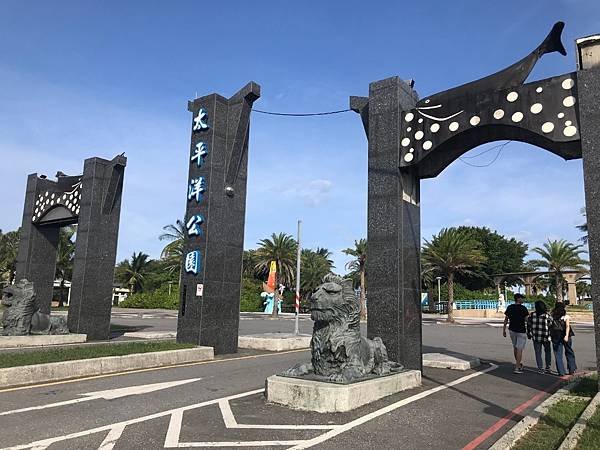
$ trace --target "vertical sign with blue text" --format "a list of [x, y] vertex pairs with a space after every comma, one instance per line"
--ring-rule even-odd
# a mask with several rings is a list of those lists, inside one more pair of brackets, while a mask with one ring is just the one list
[[186, 214], [183, 221], [184, 243], [183, 247], [177, 341], [214, 347], [215, 353], [234, 353], [237, 348], [245, 211], [249, 126], [250, 114], [253, 102], [260, 97], [260, 87], [252, 81], [229, 99], [217, 94], [200, 97], [188, 103], [188, 110], [192, 113], [191, 132], [191, 143], [187, 158], [188, 172], [185, 189]]

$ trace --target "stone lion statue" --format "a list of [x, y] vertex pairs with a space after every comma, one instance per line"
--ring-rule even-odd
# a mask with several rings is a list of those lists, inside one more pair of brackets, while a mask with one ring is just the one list
[[33, 283], [25, 279], [21, 279], [18, 283], [4, 287], [2, 293], [1, 303], [6, 307], [2, 317], [2, 335], [16, 336], [34, 334], [65, 334], [69, 333], [68, 327], [65, 319], [61, 317], [52, 317], [48, 314], [43, 313], [39, 311], [35, 304], [35, 295]]
[[400, 364], [388, 360], [386, 348], [379, 336], [371, 340], [360, 335], [360, 303], [354, 292], [351, 279], [346, 279], [333, 275], [327, 275], [310, 300], [311, 317], [314, 323], [311, 345], [311, 363], [297, 365], [285, 371], [282, 375], [295, 377], [305, 375], [311, 375], [315, 378], [338, 383], [345, 383], [372, 375], [383, 375], [403, 369]]

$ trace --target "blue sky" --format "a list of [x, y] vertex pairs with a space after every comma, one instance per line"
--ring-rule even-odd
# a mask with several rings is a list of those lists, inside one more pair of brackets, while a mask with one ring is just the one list
[[[262, 85], [262, 95], [255, 108], [286, 112], [314, 112], [347, 108], [349, 95], [367, 95], [369, 82], [396, 75], [417, 80], [415, 87], [422, 97], [497, 71], [535, 49], [557, 19], [567, 22], [563, 38], [569, 56], [546, 55], [529, 79], [543, 78], [575, 70], [574, 38], [600, 32], [600, 3], [596, 0], [464, 2], [254, 1], [174, 1], [82, 1], [30, 2], [3, 0], [0, 4], [0, 227], [4, 232], [20, 226], [26, 177], [30, 173], [81, 173], [84, 158], [95, 156], [110, 158], [124, 151], [128, 157], [118, 251], [119, 260], [139, 250], [158, 258], [163, 244], [157, 238], [163, 227], [184, 215], [190, 129], [187, 100], [213, 92], [230, 96], [251, 79]], [[358, 115], [347, 113], [318, 118], [283, 118], [253, 114], [251, 130], [245, 246], [252, 249], [258, 240], [280, 231], [295, 234], [297, 218], [303, 219], [304, 245], [329, 247], [340, 272], [347, 258], [340, 251], [366, 235], [367, 144]], [[443, 227], [465, 224], [485, 225], [535, 246], [550, 238], [579, 239], [580, 208], [584, 205], [581, 161], [566, 162], [542, 149], [511, 142], [491, 166], [477, 169], [456, 161], [436, 179], [422, 181], [422, 237], [429, 238]], [[467, 161], [481, 166], [493, 160], [495, 150]], [[478, 155], [490, 145], [471, 150], [466, 156]]]

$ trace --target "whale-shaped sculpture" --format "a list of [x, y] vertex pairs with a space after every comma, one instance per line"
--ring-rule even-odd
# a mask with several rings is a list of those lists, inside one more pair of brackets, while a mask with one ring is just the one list
[[[565, 56], [566, 51], [561, 41], [561, 35], [565, 25], [564, 22], [557, 22], [540, 45], [526, 57], [506, 68], [493, 74], [472, 82], [449, 89], [425, 98], [416, 103], [416, 109], [423, 116], [436, 120], [448, 120], [459, 113], [455, 111], [444, 115], [445, 103], [450, 96], [452, 99], [463, 98], [467, 101], [472, 93], [490, 90], [500, 90], [523, 84], [541, 57], [545, 54], [557, 52]], [[457, 102], [453, 100], [453, 107], [457, 106]]]

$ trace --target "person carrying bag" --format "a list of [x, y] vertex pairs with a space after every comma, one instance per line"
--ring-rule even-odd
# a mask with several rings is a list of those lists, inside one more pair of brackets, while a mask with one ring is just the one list
[[575, 335], [570, 322], [570, 317], [567, 315], [564, 303], [560, 302], [556, 304], [552, 314], [553, 323], [550, 332], [555, 358], [557, 371], [559, 375], [567, 375], [565, 368], [563, 358], [563, 349], [566, 357], [568, 374], [573, 374], [577, 369], [575, 355], [572, 346], [572, 337]]

